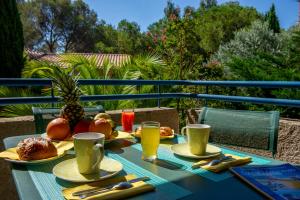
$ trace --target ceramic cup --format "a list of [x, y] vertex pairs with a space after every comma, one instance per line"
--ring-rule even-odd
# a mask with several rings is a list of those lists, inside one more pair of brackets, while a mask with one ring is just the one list
[[85, 132], [87, 133], [80, 133], [73, 136], [74, 140], [74, 147], [76, 155], [76, 159], [79, 171], [82, 174], [92, 174], [98, 172], [99, 169], [99, 165], [104, 156], [104, 145], [105, 135], [101, 133], [89, 132]]
[[208, 142], [210, 130], [210, 126], [209, 125], [201, 124], [190, 124], [182, 128], [181, 133], [182, 134], [184, 135], [185, 133], [187, 136], [187, 138], [189, 149], [192, 154], [199, 155], [205, 155], [206, 151], [206, 147]]

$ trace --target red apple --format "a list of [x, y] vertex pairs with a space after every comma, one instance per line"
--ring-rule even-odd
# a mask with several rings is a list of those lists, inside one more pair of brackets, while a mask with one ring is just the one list
[[76, 124], [76, 126], [74, 128], [74, 134], [80, 133], [87, 132], [89, 131], [89, 127], [91, 122], [91, 120], [85, 119], [81, 120]]
[[109, 121], [103, 118], [101, 118], [95, 121], [93, 121], [90, 123], [89, 130], [91, 132], [96, 132], [101, 133], [105, 135], [105, 139], [109, 139], [112, 132], [112, 127], [109, 122]]

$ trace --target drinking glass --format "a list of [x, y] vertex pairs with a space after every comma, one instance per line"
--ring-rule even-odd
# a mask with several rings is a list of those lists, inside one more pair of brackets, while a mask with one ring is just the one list
[[157, 152], [160, 141], [160, 124], [159, 122], [147, 121], [146, 122], [142, 122], [142, 126], [141, 124], [142, 129], [141, 134], [141, 143], [143, 152], [142, 153], [142, 158], [143, 160], [152, 161], [156, 159], [157, 157]]
[[133, 130], [134, 118], [135, 114], [134, 111], [123, 111], [122, 114], [122, 125], [123, 131], [127, 132], [131, 132], [133, 131], [132, 128]]

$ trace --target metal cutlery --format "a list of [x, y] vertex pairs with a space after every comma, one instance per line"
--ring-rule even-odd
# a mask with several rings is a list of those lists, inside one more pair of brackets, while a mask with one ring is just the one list
[[132, 187], [132, 183], [138, 182], [141, 181], [147, 181], [151, 179], [148, 177], [139, 177], [141, 178], [137, 178], [127, 181], [125, 181], [114, 184], [109, 185], [104, 187], [98, 188], [89, 189], [76, 192], [72, 193], [73, 196], [78, 196], [82, 199], [88, 197], [88, 196], [92, 196], [96, 194], [101, 194], [99, 193], [110, 191], [108, 190], [122, 189], [126, 189]]
[[232, 156], [226, 156], [223, 154], [221, 154], [218, 159], [215, 159], [207, 161], [202, 160], [193, 164], [192, 167], [192, 169], [195, 169], [205, 165], [213, 166], [218, 164], [223, 161], [232, 159]]
[[221, 158], [219, 159], [215, 159], [211, 161], [207, 164], [205, 165], [209, 166], [213, 166], [218, 164], [224, 161], [232, 159], [232, 156], [226, 156], [222, 154]]
[[117, 184], [112, 187], [113, 188], [106, 189], [99, 191], [87, 193], [80, 195], [79, 196], [80, 199], [84, 199], [88, 197], [96, 195], [110, 191], [116, 190], [120, 190], [127, 189], [133, 187], [132, 183], [128, 182], [121, 182]]

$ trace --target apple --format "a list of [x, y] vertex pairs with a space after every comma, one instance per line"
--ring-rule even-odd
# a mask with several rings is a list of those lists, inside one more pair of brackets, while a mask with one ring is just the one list
[[101, 118], [91, 122], [89, 126], [89, 131], [92, 132], [96, 132], [101, 133], [105, 135], [105, 139], [109, 139], [112, 132], [112, 127], [108, 120], [104, 119], [105, 118]]
[[94, 121], [95, 120], [102, 118], [107, 119], [111, 119], [111, 116], [109, 114], [105, 113], [99, 113], [94, 117]]
[[91, 121], [92, 120], [84, 119], [82, 120], [80, 120], [76, 125], [74, 128], [74, 134], [86, 132], [89, 132], [89, 128]]

